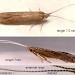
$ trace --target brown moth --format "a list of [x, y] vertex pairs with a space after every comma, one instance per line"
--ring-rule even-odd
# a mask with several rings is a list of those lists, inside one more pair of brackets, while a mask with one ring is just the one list
[[[41, 24], [41, 22], [43, 26], [43, 23], [47, 22], [46, 18], [48, 18], [50, 16], [59, 18], [64, 19], [64, 18], [57, 16], [51, 15], [51, 14], [56, 12], [69, 6], [75, 5], [75, 4], [70, 4], [70, 5], [63, 7], [50, 13], [45, 13], [41, 11], [37, 11], [33, 12], [32, 11], [28, 12], [6, 12], [0, 13], [0, 22], [1, 24], [10, 25], [28, 25], [26, 24], [31, 25], [29, 24], [33, 25], [31, 27], [32, 27], [36, 24]], [[72, 21], [72, 20], [65, 19], [65, 20]], [[42, 27], [42, 26], [41, 25], [41, 27]], [[31, 29], [32, 28], [30, 28], [30, 29]]]
[[0, 23], [3, 24], [8, 24], [6, 25], [11, 24], [15, 25], [18, 24], [16, 25], [23, 24], [35, 24], [39, 23], [43, 21], [43, 19], [47, 18], [47, 17], [50, 15], [43, 12], [39, 11], [41, 12], [8, 12], [0, 13]]
[[49, 58], [59, 59], [66, 62], [75, 63], [75, 55], [65, 52], [57, 51], [52, 50], [48, 49], [47, 49], [36, 47], [24, 45], [13, 41], [5, 40], [0, 40], [0, 43], [7, 43], [14, 44], [27, 48], [27, 50], [28, 50], [37, 56], [41, 58], [41, 59], [43, 63], [43, 59], [44, 60], [50, 63], [52, 63], [46, 59]]
[[[0, 40], [0, 43], [4, 43], [15, 44], [23, 47], [28, 49], [29, 51], [33, 53], [37, 56], [39, 55], [40, 57], [41, 59], [41, 57], [46, 61], [50, 63], [51, 62], [46, 59], [48, 58], [53, 58], [62, 60], [66, 62], [68, 62], [75, 63], [75, 55], [69, 54], [71, 53], [57, 51], [47, 49], [36, 47], [29, 46], [16, 42], [8, 40]], [[63, 72], [63, 71], [67, 72], [71, 72], [75, 73], [75, 68], [69, 68], [57, 65], [52, 65], [52, 66], [60, 68], [63, 68], [65, 70], [40, 70], [36, 71], [38, 70], [33, 71], [25, 70], [18, 70], [10, 69], [0, 68], [0, 70], [12, 71], [17, 72], [46, 72], [50, 71], [57, 72]]]
[[51, 50], [37, 47], [28, 47], [28, 50], [35, 54], [35, 55], [39, 57], [39, 55], [41, 59], [46, 61], [50, 63], [52, 63], [46, 59], [48, 58], [53, 58], [62, 60], [66, 62], [68, 62], [75, 63], [75, 55], [70, 54], [70, 53], [58, 51]]

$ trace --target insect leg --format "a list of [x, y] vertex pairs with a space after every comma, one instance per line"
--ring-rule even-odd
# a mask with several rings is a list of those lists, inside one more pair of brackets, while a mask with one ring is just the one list
[[32, 25], [31, 26], [29, 30], [30, 31], [33, 26], [37, 24], [35, 23]]
[[37, 54], [38, 53], [33, 52], [36, 56], [40, 58], [42, 63], [43, 63], [43, 61], [42, 57]]
[[39, 7], [39, 12], [41, 12], [40, 9]]
[[42, 57], [43, 57], [44, 60], [50, 63], [52, 62], [48, 61], [46, 57], [40, 54], [38, 54]]
[[40, 29], [41, 32], [43, 25], [43, 21]]
[[32, 25], [29, 30], [30, 32], [31, 29], [34, 25]]
[[29, 11], [32, 12], [30, 8], [29, 7]]

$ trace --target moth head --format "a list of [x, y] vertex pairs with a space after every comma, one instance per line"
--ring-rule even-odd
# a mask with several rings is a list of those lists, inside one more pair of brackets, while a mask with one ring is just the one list
[[29, 46], [28, 49], [30, 52], [35, 52], [35, 47]]
[[44, 19], [49, 17], [51, 15], [48, 13], [44, 13]]

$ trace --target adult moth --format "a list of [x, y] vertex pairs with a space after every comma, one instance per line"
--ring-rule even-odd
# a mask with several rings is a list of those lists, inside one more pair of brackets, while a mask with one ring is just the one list
[[49, 58], [59, 59], [66, 62], [75, 63], [75, 55], [65, 52], [57, 51], [52, 50], [48, 49], [47, 49], [36, 47], [24, 45], [23, 44], [12, 41], [8, 40], [0, 40], [0, 43], [4, 43], [15, 44], [21, 46], [25, 48], [27, 48], [27, 50], [31, 52], [37, 56], [40, 57], [41, 60], [43, 61], [44, 60], [50, 63], [52, 63], [46, 59]]
[[[43, 23], [47, 21], [46, 18], [50, 17], [50, 16], [59, 18], [63, 19], [65, 18], [62, 18], [62, 17], [51, 15], [54, 13], [69, 6], [75, 5], [75, 4], [71, 4], [67, 6], [65, 6], [59, 9], [49, 13], [41, 12], [43, 11], [39, 11], [31, 12], [33, 11], [27, 12], [4, 12], [0, 13], [0, 22], [1, 24], [10, 25], [32, 25], [30, 29], [35, 25], [38, 24], [42, 23], [41, 28], [42, 28]], [[72, 20], [65, 19], [65, 20], [71, 21]]]

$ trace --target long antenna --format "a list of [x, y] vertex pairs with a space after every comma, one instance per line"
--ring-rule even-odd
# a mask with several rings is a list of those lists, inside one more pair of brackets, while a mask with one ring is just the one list
[[28, 46], [20, 43], [8, 40], [0, 40], [0, 43], [7, 43], [14, 44], [24, 47], [28, 47]]
[[66, 69], [70, 70], [74, 70], [75, 72], [75, 68], [71, 68], [63, 67], [64, 66], [53, 65], [55, 67], [62, 68], [68, 70]]
[[75, 21], [63, 18], [63, 17], [58, 16], [54, 15], [50, 15], [50, 17], [54, 17], [59, 18], [65, 20], [72, 22], [75, 22]]
[[66, 20], [71, 22], [75, 22], [75, 21], [67, 19], [64, 18], [59, 16], [51, 15], [52, 14], [61, 10], [70, 6], [71, 6], [75, 5], [75, 4], [72, 4], [65, 6], [52, 12], [48, 14], [50, 17], [55, 17]]
[[67, 72], [71, 72], [75, 73], [75, 71], [73, 70], [65, 70], [67, 69], [61, 70], [44, 70], [32, 71], [22, 70], [18, 70], [10, 69], [0, 68], [0, 70], [3, 70], [16, 72], [46, 72], [50, 71], [57, 72], [63, 72], [61, 71]]
[[70, 6], [71, 6], [75, 5], [75, 4], [72, 4], [68, 5], [56, 10], [48, 14], [51, 14], [59, 11]]

